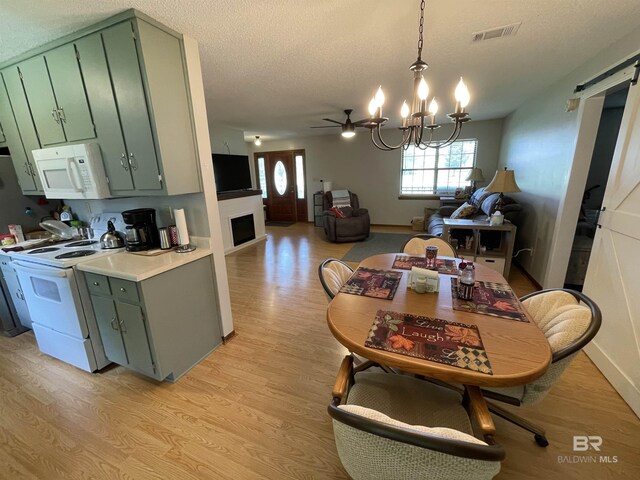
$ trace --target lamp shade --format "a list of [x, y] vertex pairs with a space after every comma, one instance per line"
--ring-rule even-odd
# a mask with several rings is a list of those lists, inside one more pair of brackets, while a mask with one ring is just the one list
[[474, 167], [469, 174], [465, 180], [467, 181], [482, 182], [485, 180], [481, 169], [482, 168]]
[[514, 172], [513, 170], [508, 170], [505, 168], [504, 170], [500, 170], [496, 171], [495, 176], [489, 184], [485, 189], [485, 191], [490, 192], [513, 193], [521, 191], [516, 182]]

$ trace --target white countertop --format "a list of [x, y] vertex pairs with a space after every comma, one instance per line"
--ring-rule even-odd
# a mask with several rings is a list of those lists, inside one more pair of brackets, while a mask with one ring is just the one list
[[79, 263], [76, 268], [82, 271], [138, 282], [205, 257], [212, 254], [212, 250], [207, 247], [198, 247], [193, 252], [185, 253], [178, 253], [174, 251], [154, 256], [143, 256], [125, 252], [118, 253], [94, 260]]

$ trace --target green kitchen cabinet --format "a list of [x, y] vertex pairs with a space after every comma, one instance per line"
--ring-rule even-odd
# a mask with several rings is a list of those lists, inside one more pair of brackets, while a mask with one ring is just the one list
[[6, 142], [7, 142], [5, 132], [4, 134], [4, 129], [2, 125], [2, 123], [0, 120], [0, 146], [5, 146]]
[[[94, 314], [106, 356], [111, 361], [158, 380], [176, 380], [222, 343], [222, 336], [215, 290], [215, 279], [210, 257], [204, 257], [137, 282], [116, 277], [118, 272], [106, 275], [86, 271], [91, 269], [91, 261], [78, 267], [83, 270]], [[124, 253], [115, 255], [131, 255]]]
[[[187, 194], [201, 191], [199, 158], [196, 149], [196, 140], [183, 36], [135, 10], [130, 10], [26, 53], [15, 59], [0, 65], [13, 79], [5, 81], [18, 130], [31, 166], [33, 149], [68, 143], [95, 142], [99, 144], [112, 196], [150, 196]], [[40, 186], [37, 176], [33, 182]]]
[[67, 44], [22, 62], [17, 67], [19, 71], [34, 123], [41, 143], [43, 147], [95, 138], [95, 133], [75, 49], [73, 44]]
[[[24, 95], [20, 95], [21, 89], [18, 73], [16, 69], [6, 69], [0, 76], [0, 120], [5, 138], [22, 192], [27, 195], [42, 194], [42, 185], [33, 160], [31, 150], [39, 148], [38, 140], [29, 115], [28, 108]], [[23, 130], [19, 132], [16, 118], [21, 118], [24, 124]], [[17, 91], [13, 104], [9, 99], [8, 91]]]

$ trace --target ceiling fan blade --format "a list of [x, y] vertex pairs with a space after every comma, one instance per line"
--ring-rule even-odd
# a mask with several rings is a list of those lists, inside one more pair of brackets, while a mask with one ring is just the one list
[[335, 123], [341, 125], [343, 125], [343, 123], [332, 119], [327, 118], [323, 118], [322, 120]]
[[341, 125], [329, 125], [325, 126], [312, 126], [309, 128], [334, 128], [341, 127]]
[[360, 126], [364, 124], [368, 123], [371, 121], [368, 119], [363, 119], [356, 121], [352, 122], [354, 126]]

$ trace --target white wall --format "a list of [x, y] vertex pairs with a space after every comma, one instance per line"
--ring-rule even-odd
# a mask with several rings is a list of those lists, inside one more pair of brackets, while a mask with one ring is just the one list
[[[313, 220], [312, 193], [321, 190], [321, 180], [333, 182], [333, 189], [346, 188], [358, 194], [361, 207], [368, 209], [373, 224], [408, 225], [413, 217], [423, 215], [425, 207], [437, 207], [440, 202], [431, 200], [399, 200], [401, 163], [400, 151], [384, 152], [375, 148], [371, 142], [369, 132], [359, 128], [357, 135], [351, 139], [342, 139], [337, 128], [336, 134], [332, 135], [310, 136], [292, 139], [264, 141], [260, 147], [255, 147], [252, 143], [248, 143], [248, 149], [257, 152], [302, 149], [306, 151], [306, 171], [308, 215], [309, 222]], [[483, 171], [487, 184], [492, 178], [497, 166], [502, 132], [502, 119], [489, 121], [471, 121], [464, 126], [460, 139], [475, 138], [479, 139], [477, 164]], [[445, 125], [436, 131], [440, 139], [449, 135], [451, 125]], [[391, 138], [389, 142], [396, 140], [397, 131], [389, 130], [383, 133]]]
[[556, 224], [561, 200], [567, 190], [576, 144], [578, 130], [577, 111], [566, 113], [565, 108], [566, 100], [575, 96], [573, 90], [577, 84], [587, 80], [615, 63], [628, 57], [637, 51], [640, 44], [640, 27], [629, 35], [597, 54], [588, 62], [544, 90], [535, 94], [505, 119], [500, 154], [500, 166], [507, 166], [514, 169], [522, 193], [513, 195], [523, 206], [524, 210], [520, 220], [516, 243], [518, 247], [534, 247], [534, 256], [522, 255], [518, 258], [530, 275], [545, 287], [551, 286], [548, 276], [552, 259], [551, 249], [556, 239]]

